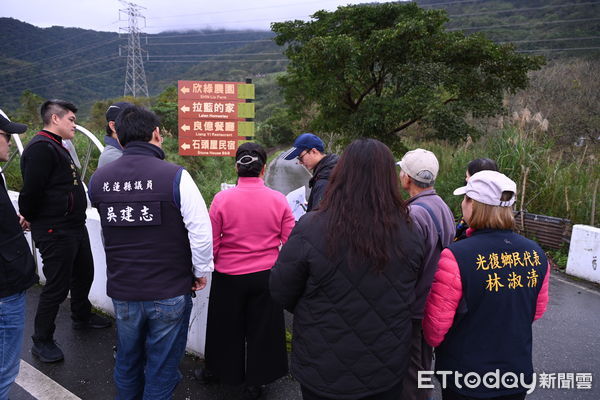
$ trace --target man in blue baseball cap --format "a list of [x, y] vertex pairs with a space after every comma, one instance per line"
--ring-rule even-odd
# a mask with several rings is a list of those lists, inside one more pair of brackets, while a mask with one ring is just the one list
[[311, 192], [308, 200], [307, 211], [308, 212], [316, 208], [323, 196], [331, 173], [338, 160], [337, 154], [326, 154], [324, 151], [324, 143], [319, 137], [311, 133], [304, 133], [297, 137], [294, 143], [294, 147], [281, 155], [287, 160], [297, 159], [301, 165], [305, 166], [313, 175], [309, 182], [309, 188], [311, 188]]

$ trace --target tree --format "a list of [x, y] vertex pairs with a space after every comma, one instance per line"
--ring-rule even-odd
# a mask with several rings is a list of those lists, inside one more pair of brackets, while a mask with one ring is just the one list
[[285, 53], [289, 60], [287, 72], [279, 81], [291, 113], [298, 120], [310, 117], [311, 127], [314, 131], [341, 133], [347, 141], [360, 136], [376, 137], [392, 147], [400, 145], [399, 135], [414, 123], [429, 128], [440, 137], [456, 140], [477, 132], [465, 122], [465, 118], [493, 116], [502, 111], [502, 100], [505, 92], [515, 92], [528, 84], [527, 71], [541, 68], [542, 59], [516, 53], [513, 46], [496, 44], [479, 34], [467, 36], [460, 32], [447, 32], [443, 26], [448, 20], [444, 10], [423, 10], [414, 3], [384, 3], [339, 7], [335, 12], [319, 11], [312, 16], [313, 20], [308, 22], [298, 20], [272, 24], [271, 28], [276, 35], [275, 40], [278, 45], [286, 46]]
[[29, 90], [24, 90], [20, 98], [20, 107], [16, 110], [15, 121], [27, 124], [29, 129], [33, 130], [41, 128], [42, 122], [40, 114], [40, 106], [44, 103], [45, 99], [37, 94]]
[[176, 86], [169, 86], [160, 94], [156, 98], [152, 110], [161, 118], [161, 129], [167, 131], [172, 135], [176, 137], [178, 136], [178, 128], [177, 124], [178, 118], [178, 95]]

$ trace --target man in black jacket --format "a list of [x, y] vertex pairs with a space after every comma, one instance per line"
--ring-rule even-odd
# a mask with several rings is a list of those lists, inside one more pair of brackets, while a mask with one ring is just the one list
[[[35, 264], [26, 240], [18, 217], [7, 192], [3, 178], [0, 175], [0, 241], [0, 316], [0, 338], [0, 381], [0, 399], [8, 398], [11, 385], [18, 375], [25, 317], [25, 290], [37, 282], [38, 278], [35, 272]], [[27, 125], [12, 123], [0, 114], [0, 162], [8, 161], [11, 133], [22, 133], [26, 131]]]
[[70, 291], [73, 329], [106, 328], [111, 325], [109, 320], [91, 312], [91, 304], [88, 297], [94, 274], [92, 254], [87, 230], [85, 226], [87, 202], [87, 197], [76, 166], [68, 151], [63, 145], [63, 140], [72, 139], [75, 133], [76, 107], [71, 103], [60, 100], [48, 100], [41, 106], [41, 113], [44, 129], [31, 139], [21, 157], [21, 169], [23, 177], [23, 186], [19, 198], [19, 211], [31, 225], [32, 236], [43, 259], [43, 273], [47, 280], [41, 294], [35, 318], [32, 353], [44, 362], [55, 362], [63, 359], [64, 355], [53, 339], [55, 320], [59, 307]]
[[308, 201], [307, 208], [307, 212], [315, 209], [323, 197], [331, 172], [337, 163], [339, 157], [335, 154], [325, 154], [323, 141], [317, 136], [311, 133], [303, 133], [296, 139], [292, 148], [282, 155], [286, 160], [291, 160], [297, 158], [300, 164], [305, 166], [313, 175], [309, 182], [309, 187], [311, 191]]

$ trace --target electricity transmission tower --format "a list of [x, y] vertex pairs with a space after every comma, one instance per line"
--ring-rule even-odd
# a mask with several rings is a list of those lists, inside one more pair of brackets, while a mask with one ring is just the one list
[[[145, 8], [124, 0], [119, 0], [126, 8], [119, 10], [119, 20], [122, 21], [121, 17], [122, 13], [127, 15], [128, 27], [119, 29], [128, 32], [128, 44], [124, 46], [127, 51], [127, 65], [125, 79], [124, 96], [130, 95], [134, 97], [142, 96], [149, 97], [144, 67], [142, 57], [142, 50], [140, 44], [140, 30], [138, 26], [138, 20], [143, 19], [145, 28], [145, 17], [141, 14], [140, 10]], [[121, 55], [121, 46], [119, 49], [119, 55]]]

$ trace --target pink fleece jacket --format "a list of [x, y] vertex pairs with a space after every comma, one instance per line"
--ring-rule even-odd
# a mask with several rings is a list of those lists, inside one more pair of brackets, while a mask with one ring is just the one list
[[218, 193], [214, 198], [209, 211], [213, 233], [213, 249], [215, 268], [219, 272], [232, 275], [248, 274], [270, 269], [274, 264], [279, 252], [279, 246], [286, 242], [295, 222], [287, 201], [284, 195], [265, 186], [264, 181], [260, 178], [248, 178], [240, 177], [236, 187]]
[[[425, 315], [423, 321], [423, 331], [424, 337], [428, 344], [433, 347], [439, 346], [452, 326], [457, 309], [462, 296], [462, 283], [459, 266], [452, 252], [448, 249], [444, 249], [441, 254], [438, 264], [438, 268], [425, 306]], [[547, 307], [549, 296], [548, 292], [550, 272], [550, 264], [548, 264], [548, 269], [541, 288], [537, 298], [534, 320], [541, 318]]]

